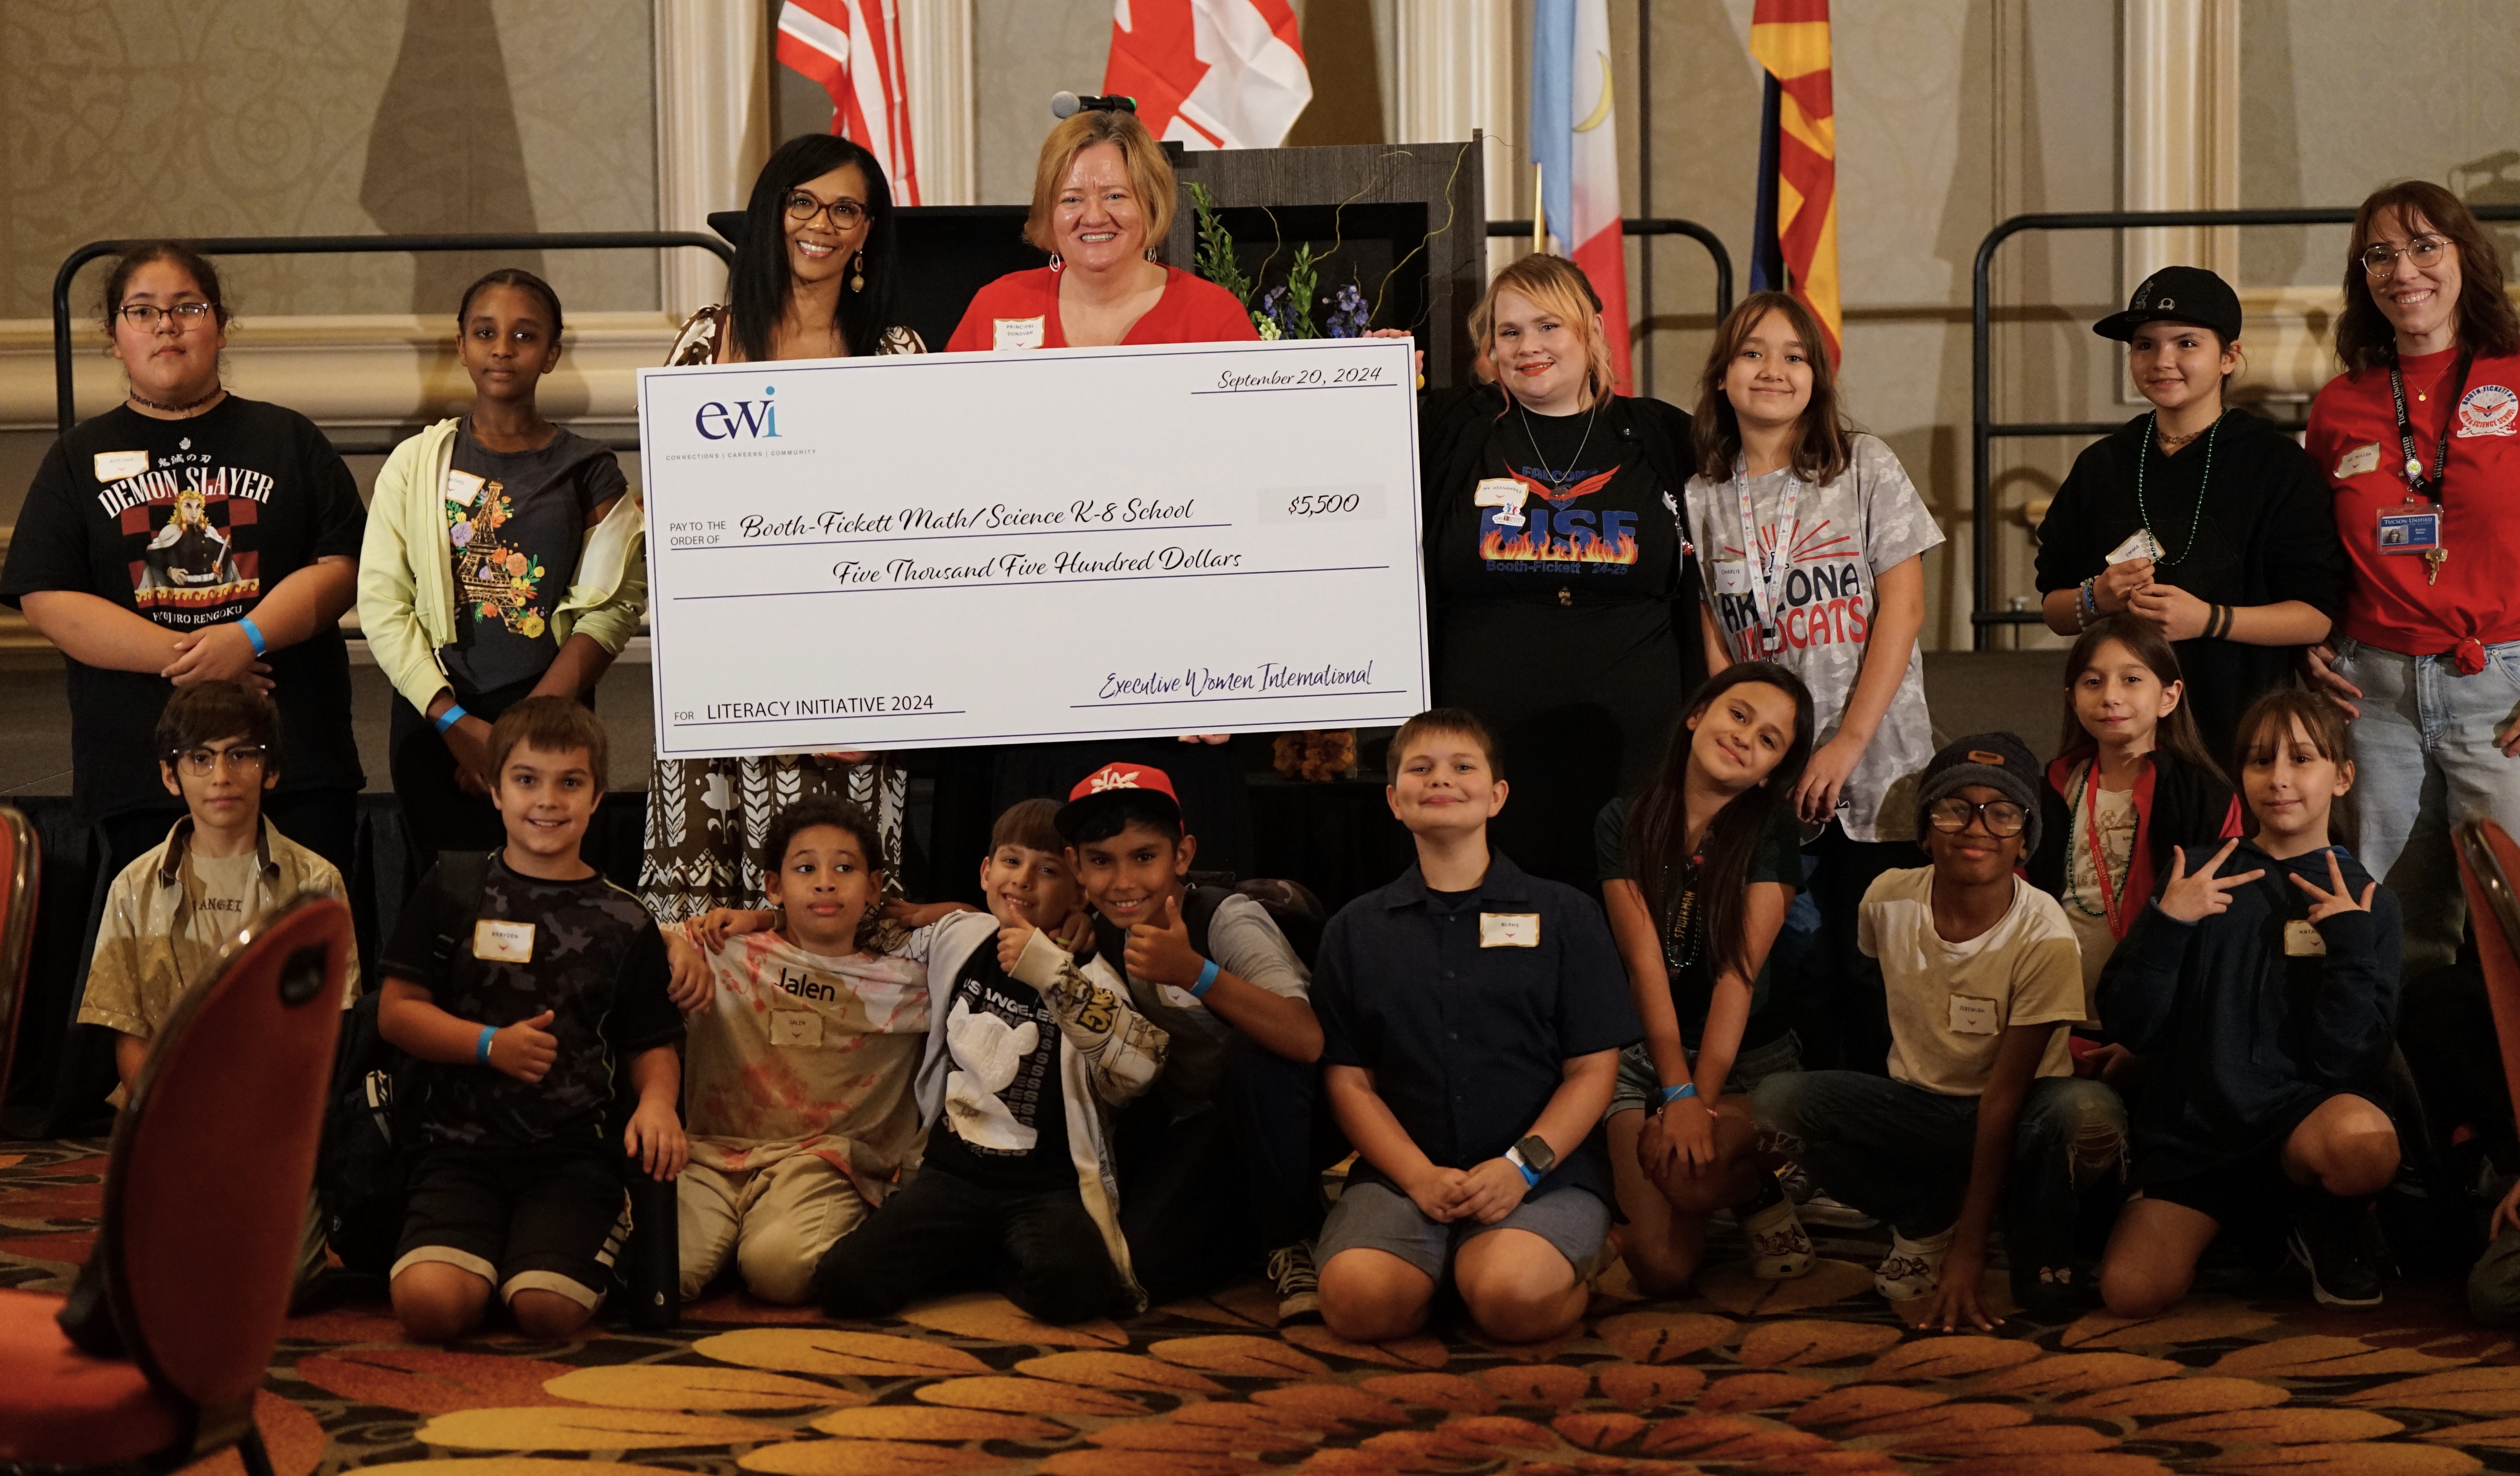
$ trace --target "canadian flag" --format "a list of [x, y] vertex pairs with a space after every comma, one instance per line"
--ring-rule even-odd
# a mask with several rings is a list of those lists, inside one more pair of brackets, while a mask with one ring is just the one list
[[835, 104], [832, 133], [859, 143], [881, 160], [895, 204], [918, 205], [920, 199], [896, 0], [786, 0], [780, 13], [776, 49], [778, 61], [822, 85]]
[[1159, 140], [1180, 142], [1190, 149], [1277, 148], [1312, 98], [1297, 19], [1286, 0], [1115, 0], [1112, 38], [1102, 92], [1135, 98], [1139, 117]]

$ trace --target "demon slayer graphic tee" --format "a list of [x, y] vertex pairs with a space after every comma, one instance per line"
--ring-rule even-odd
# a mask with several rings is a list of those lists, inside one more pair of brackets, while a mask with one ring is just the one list
[[[1823, 743], [1837, 732], [1860, 672], [1877, 604], [1878, 574], [1942, 544], [1943, 537], [1892, 450], [1875, 436], [1855, 434], [1846, 470], [1824, 486], [1802, 485], [1792, 518], [1781, 531], [1777, 524], [1790, 474], [1785, 470], [1747, 480], [1752, 513], [1746, 536], [1738, 503], [1742, 482], [1692, 477], [1686, 490], [1690, 538], [1698, 553], [1705, 598], [1730, 655], [1736, 660], [1768, 657], [1796, 672], [1810, 688], [1815, 703], [1816, 738]], [[1897, 694], [1844, 788], [1837, 818], [1850, 838], [1868, 841], [1912, 839], [1912, 803], [1884, 801], [1932, 758], [1935, 746], [1921, 684], [1921, 652], [1912, 647]], [[1764, 640], [1753, 582], [1769, 555], [1779, 548]]]
[[[74, 592], [101, 597], [182, 636], [244, 618], [284, 579], [321, 558], [360, 554], [365, 515], [354, 478], [313, 422], [284, 407], [230, 396], [200, 417], [174, 421], [151, 419], [123, 405], [76, 426], [53, 444], [30, 486], [0, 572], [0, 598], [17, 606], [28, 593]], [[74, 744], [74, 808], [82, 820], [167, 802], [152, 750], [155, 723], [174, 688], [153, 673], [103, 670], [65, 658]], [[347, 651], [339, 632], [328, 631], [266, 657], [284, 735], [282, 790], [364, 785], [351, 726]]]

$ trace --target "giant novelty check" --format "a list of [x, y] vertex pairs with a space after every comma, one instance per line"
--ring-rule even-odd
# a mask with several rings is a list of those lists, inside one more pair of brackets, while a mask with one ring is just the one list
[[652, 369], [639, 375], [657, 754], [674, 757], [1387, 725], [1424, 708], [1428, 686], [1411, 342], [1402, 338], [1254, 344], [1198, 344]]

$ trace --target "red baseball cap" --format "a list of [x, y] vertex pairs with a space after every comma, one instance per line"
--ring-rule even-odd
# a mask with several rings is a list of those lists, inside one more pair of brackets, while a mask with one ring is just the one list
[[1181, 828], [1181, 811], [1178, 797], [1168, 774], [1146, 764], [1106, 764], [1082, 780], [1071, 789], [1067, 802], [1058, 812], [1054, 822], [1062, 835], [1072, 839], [1087, 817], [1115, 797], [1124, 795], [1160, 796], [1160, 807], [1168, 812], [1177, 830]]

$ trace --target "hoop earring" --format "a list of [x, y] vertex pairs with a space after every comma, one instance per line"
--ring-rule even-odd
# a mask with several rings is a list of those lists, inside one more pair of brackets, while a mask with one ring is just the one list
[[1050, 254], [1048, 265], [1050, 270], [1056, 275], [1063, 270], [1064, 264], [1063, 257], [1058, 253], [1055, 251]]
[[862, 247], [853, 260], [854, 272], [849, 285], [852, 292], [863, 292], [866, 284], [865, 273], [865, 251]]

